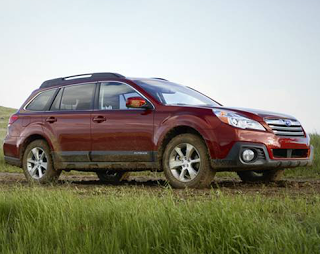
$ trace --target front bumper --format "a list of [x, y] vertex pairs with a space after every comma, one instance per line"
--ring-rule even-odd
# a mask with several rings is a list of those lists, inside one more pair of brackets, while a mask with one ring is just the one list
[[[310, 153], [309, 157], [305, 158], [276, 159], [271, 159], [268, 152], [267, 147], [263, 144], [252, 143], [244, 142], [236, 142], [225, 159], [211, 159], [211, 166], [219, 171], [238, 171], [258, 169], [262, 169], [279, 168], [279, 169], [300, 167], [311, 166], [313, 161], [314, 154], [314, 150], [313, 146], [310, 146]], [[251, 148], [258, 151], [258, 155], [256, 159], [252, 162], [248, 163], [244, 162], [241, 158], [241, 152], [247, 148]]]

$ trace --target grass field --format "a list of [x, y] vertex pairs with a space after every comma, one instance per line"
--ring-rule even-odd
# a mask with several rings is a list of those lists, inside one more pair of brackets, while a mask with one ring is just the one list
[[[277, 187], [261, 185], [257, 188], [263, 188], [263, 192], [255, 191], [248, 192], [242, 191], [230, 192], [218, 186], [209, 190], [173, 190], [165, 185], [149, 188], [142, 185], [121, 185], [117, 186], [103, 185], [83, 186], [67, 183], [56, 186], [29, 186], [23, 183], [9, 184], [0, 183], [0, 253], [146, 253], [291, 253], [320, 253], [320, 198], [319, 191], [305, 193], [294, 186], [294, 193], [284, 187], [278, 194], [271, 194]], [[320, 174], [320, 135], [311, 135], [312, 143], [316, 148], [315, 165], [308, 169], [287, 170], [285, 178], [319, 178]], [[2, 141], [6, 131], [8, 117], [14, 110], [0, 107], [0, 140]], [[2, 150], [0, 150], [0, 172], [21, 172], [21, 170], [4, 164]], [[237, 177], [233, 173], [223, 173], [216, 176]]]
[[16, 111], [15, 109], [5, 108], [0, 106], [0, 140], [2, 141], [6, 133], [7, 126], [9, 117]]
[[162, 196], [155, 196], [151, 193], [145, 192], [137, 192], [133, 189], [127, 191], [98, 194], [94, 192], [84, 194], [71, 189], [66, 189], [62, 191], [36, 187], [30, 189], [18, 188], [9, 192], [4, 191], [0, 195], [0, 253], [7, 253], [283, 253], [319, 253], [320, 247], [320, 199], [318, 195], [309, 199], [299, 198], [292, 199], [287, 197], [267, 198], [259, 196], [225, 196], [221, 193], [215, 192], [206, 197], [198, 196], [182, 198], [175, 195], [173, 191], [164, 189]]

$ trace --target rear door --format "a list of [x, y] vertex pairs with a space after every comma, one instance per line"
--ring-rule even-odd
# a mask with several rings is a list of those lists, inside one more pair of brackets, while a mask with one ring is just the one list
[[55, 156], [57, 160], [68, 162], [89, 162], [90, 158], [89, 156], [91, 149], [91, 132], [90, 134], [91, 123], [90, 119], [93, 107], [93, 100], [95, 92], [96, 84], [92, 83], [76, 85], [61, 88], [52, 104], [50, 111], [45, 113], [44, 120], [44, 129], [45, 133], [52, 141]]
[[97, 109], [93, 113], [91, 117], [92, 152], [91, 157], [93, 161], [98, 162], [149, 162], [153, 160], [153, 151], [154, 147], [153, 140], [153, 119], [154, 111], [150, 109], [131, 109], [126, 107], [126, 99], [130, 97], [141, 97], [143, 96], [126, 83], [118, 82], [103, 82], [99, 86]]

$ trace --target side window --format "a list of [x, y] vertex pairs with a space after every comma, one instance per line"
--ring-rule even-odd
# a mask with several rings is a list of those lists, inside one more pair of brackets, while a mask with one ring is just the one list
[[77, 85], [64, 88], [64, 90], [62, 95], [61, 104], [57, 101], [54, 102], [54, 106], [56, 108], [55, 103], [60, 104], [60, 110], [88, 110], [92, 109], [93, 97], [94, 92], [95, 84], [87, 84], [83, 85]]
[[50, 103], [57, 89], [52, 89], [43, 92], [36, 96], [32, 101], [26, 108], [27, 110], [34, 111], [46, 111], [50, 107], [49, 103]]
[[106, 83], [102, 83], [100, 88], [99, 103], [99, 109], [104, 110], [109, 110], [130, 109], [126, 107], [126, 102], [127, 98], [132, 97], [141, 97], [135, 90], [128, 85], [123, 83], [113, 82], [110, 82]]

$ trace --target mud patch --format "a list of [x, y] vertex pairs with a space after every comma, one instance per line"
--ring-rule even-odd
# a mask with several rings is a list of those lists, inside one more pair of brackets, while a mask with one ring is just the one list
[[[178, 195], [200, 196], [212, 194], [212, 192], [219, 194], [244, 195], [256, 195], [258, 194], [266, 196], [312, 196], [320, 194], [320, 180], [309, 179], [299, 180], [286, 179], [282, 181], [275, 183], [264, 184], [262, 183], [253, 184], [243, 183], [239, 180], [233, 178], [226, 177], [222, 178], [216, 178], [210, 189], [200, 190], [173, 190]], [[143, 176], [131, 176], [126, 180], [116, 184], [107, 184], [101, 183], [95, 175], [78, 175], [62, 175], [58, 183], [53, 186], [49, 186], [50, 190], [52, 188], [64, 189], [65, 188], [93, 192], [91, 191], [98, 192], [107, 193], [116, 189], [119, 192], [127, 192], [133, 188], [137, 191], [146, 192], [150, 192], [159, 196], [166, 189], [171, 189], [163, 177]], [[28, 183], [22, 173], [0, 173], [0, 189], [7, 190], [20, 186], [28, 186]]]

